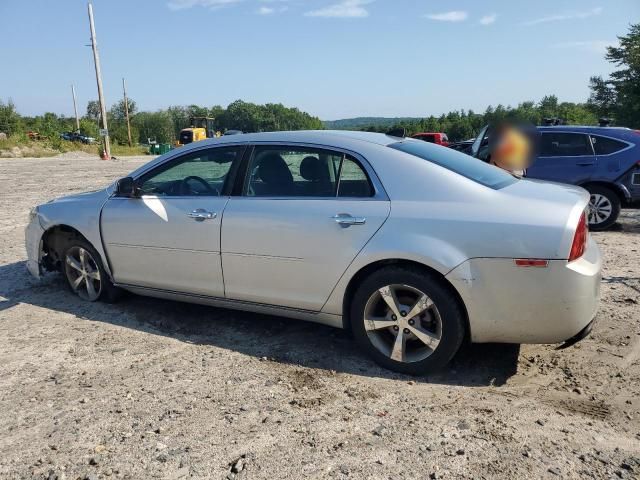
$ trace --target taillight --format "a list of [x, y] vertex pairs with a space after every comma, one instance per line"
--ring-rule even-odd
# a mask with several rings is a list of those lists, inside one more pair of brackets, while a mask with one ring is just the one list
[[581, 257], [585, 252], [588, 234], [588, 230], [587, 213], [585, 212], [580, 218], [576, 230], [570, 252], [568, 261], [570, 262], [575, 260]]

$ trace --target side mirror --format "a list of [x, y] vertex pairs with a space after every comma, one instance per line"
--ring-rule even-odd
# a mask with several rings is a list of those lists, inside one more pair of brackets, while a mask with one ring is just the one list
[[137, 189], [134, 181], [132, 177], [124, 177], [117, 181], [115, 193], [117, 197], [125, 197], [132, 198], [137, 196]]

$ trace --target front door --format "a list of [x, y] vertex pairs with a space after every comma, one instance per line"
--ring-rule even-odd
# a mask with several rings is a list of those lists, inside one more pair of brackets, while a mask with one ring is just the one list
[[298, 146], [255, 146], [248, 167], [242, 196], [231, 197], [225, 211], [222, 230], [222, 258], [227, 298], [316, 311], [320, 310], [343, 273], [359, 252], [385, 221], [389, 213], [389, 202], [362, 162], [340, 152]]
[[591, 178], [597, 168], [596, 160], [589, 136], [583, 133], [561, 132], [552, 132], [544, 131], [541, 136], [540, 151], [538, 157], [526, 172], [526, 177], [564, 183], [579, 184]]
[[157, 167], [135, 180], [139, 193], [135, 198], [111, 198], [103, 208], [101, 222], [102, 234], [106, 251], [116, 283], [211, 296], [224, 297], [224, 291], [220, 255], [220, 229], [222, 214], [229, 198], [225, 191], [233, 164], [238, 161], [242, 150], [237, 147], [220, 147], [200, 150], [179, 157]]

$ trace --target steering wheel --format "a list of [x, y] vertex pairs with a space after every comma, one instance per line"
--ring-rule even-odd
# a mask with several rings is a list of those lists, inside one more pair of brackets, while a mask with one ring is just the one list
[[182, 180], [181, 185], [181, 189], [183, 194], [192, 195], [198, 195], [204, 193], [201, 191], [197, 191], [192, 189], [189, 184], [189, 181], [193, 180], [201, 184], [204, 188], [205, 192], [210, 194], [219, 195], [219, 193], [217, 189], [212, 188], [208, 182], [202, 178], [197, 176], [188, 176]]

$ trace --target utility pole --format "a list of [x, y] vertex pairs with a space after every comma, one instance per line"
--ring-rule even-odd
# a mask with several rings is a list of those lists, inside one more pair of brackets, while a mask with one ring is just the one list
[[76, 122], [76, 130], [79, 134], [80, 130], [80, 126], [78, 113], [77, 109], [77, 105], [75, 89], [73, 83], [71, 86], [73, 101], [74, 110]]
[[132, 142], [131, 133], [130, 122], [129, 111], [128, 100], [126, 92], [126, 87], [125, 80], [124, 78], [122, 79], [123, 85], [124, 102], [126, 118], [128, 134], [128, 141], [129, 147], [132, 147]]
[[107, 160], [111, 158], [106, 109], [103, 93], [101, 72], [95, 29], [92, 4], [89, 0], [88, 7], [88, 12], [90, 25], [91, 39], [91, 43], [94, 59], [99, 101], [101, 111], [102, 125], [106, 135], [104, 135], [104, 154]]

